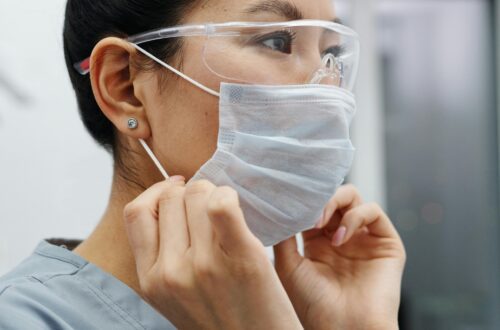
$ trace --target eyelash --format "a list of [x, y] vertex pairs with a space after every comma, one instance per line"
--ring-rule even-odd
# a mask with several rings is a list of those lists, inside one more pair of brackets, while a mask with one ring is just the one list
[[346, 49], [345, 48], [343, 45], [338, 45], [330, 47], [323, 52], [323, 56], [330, 52], [331, 53], [336, 57], [340, 57], [343, 53], [344, 54]]
[[[262, 44], [265, 42], [274, 38], [284, 37], [288, 38], [287, 42], [290, 43], [290, 52], [284, 52], [277, 50], [273, 50], [280, 52], [290, 54], [293, 43], [296, 38], [296, 32], [288, 30], [280, 30], [282, 31], [277, 31], [267, 34], [253, 38], [252, 43], [258, 44], [267, 48], [272, 49], [268, 46]], [[323, 52], [323, 56], [330, 52], [336, 57], [340, 57], [345, 51], [345, 47], [342, 45], [338, 45], [330, 47]]]
[[285, 38], [287, 38], [287, 42], [291, 44], [288, 46], [290, 47], [290, 51], [288, 52], [284, 52], [276, 50], [273, 51], [278, 51], [278, 52], [290, 54], [291, 53], [291, 49], [293, 45], [293, 42], [296, 38], [296, 32], [288, 30], [282, 30], [280, 31], [276, 31], [262, 36], [258, 36], [254, 38], [253, 42], [260, 45], [270, 49], [273, 50], [270, 46], [263, 45], [264, 42], [272, 39], [275, 38], [275, 39], [280, 37]]

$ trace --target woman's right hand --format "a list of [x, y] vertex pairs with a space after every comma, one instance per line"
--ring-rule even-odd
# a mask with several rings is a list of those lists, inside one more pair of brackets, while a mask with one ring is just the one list
[[248, 229], [239, 205], [237, 193], [229, 187], [217, 187], [207, 181], [196, 181], [185, 185], [183, 178], [177, 177], [152, 186], [124, 209], [124, 219], [131, 247], [135, 257], [138, 276], [143, 298], [180, 329], [293, 329], [302, 328], [300, 322], [286, 293], [262, 244]]

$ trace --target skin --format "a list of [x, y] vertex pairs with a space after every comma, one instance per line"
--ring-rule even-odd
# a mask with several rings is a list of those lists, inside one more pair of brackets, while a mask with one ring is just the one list
[[296, 239], [291, 238], [274, 247], [276, 269], [285, 288], [303, 324], [309, 329], [398, 329], [397, 317], [400, 300], [401, 282], [406, 256], [403, 244], [397, 232], [387, 216], [376, 203], [364, 203], [355, 187], [350, 184], [339, 188], [324, 210], [323, 217], [316, 228], [303, 233], [304, 247], [304, 257], [298, 253]]
[[[263, 248], [244, 224], [235, 192], [226, 187], [215, 187], [208, 182], [201, 183], [201, 188], [190, 182], [186, 186], [181, 178], [158, 184], [163, 179], [138, 142], [140, 138], [146, 141], [169, 174], [182, 176], [188, 181], [215, 151], [218, 131], [218, 99], [167, 71], [142, 71], [134, 64], [141, 58], [135, 48], [122, 39], [106, 37], [96, 45], [91, 57], [91, 81], [94, 95], [102, 111], [115, 126], [121, 147], [119, 153], [126, 167], [132, 168], [141, 176], [132, 178], [140, 184], [132, 184], [123, 177], [129, 175], [116, 165], [108, 206], [96, 230], [74, 251], [131, 287], [180, 328], [193, 328], [202, 322], [209, 328], [243, 328], [244, 323], [259, 328], [299, 328], [298, 318], [305, 328], [372, 329], [396, 328], [401, 276], [405, 260], [405, 252], [400, 239], [387, 217], [377, 205], [362, 203], [359, 195], [352, 187], [341, 189], [330, 201], [320, 226], [329, 230], [317, 229], [304, 233], [306, 253], [304, 258], [297, 253], [294, 239], [289, 240], [275, 247], [276, 271], [272, 270], [262, 254]], [[184, 19], [183, 24], [235, 21], [282, 21], [287, 19], [269, 12], [250, 14], [242, 12], [242, 8], [258, 0], [210, 0], [194, 8]], [[187, 38], [182, 51], [183, 57], [174, 59], [169, 64], [179, 68], [190, 77], [217, 91], [222, 79], [209, 71], [201, 61], [202, 44], [198, 38]], [[293, 4], [303, 12], [304, 18], [330, 20], [336, 17], [330, 0], [284, 0]], [[177, 251], [176, 258], [168, 259], [162, 243], [173, 245], [168, 242], [179, 236], [188, 237]], [[255, 281], [243, 282], [234, 276], [233, 269], [239, 269], [242, 275], [257, 274]], [[184, 225], [165, 229], [166, 215], [173, 212], [178, 216], [169, 218]], [[211, 236], [198, 236], [200, 219], [212, 225], [203, 231]], [[131, 116], [139, 121], [139, 127], [131, 131], [126, 124]], [[220, 219], [229, 219], [238, 224], [237, 228], [225, 228]], [[198, 242], [220, 242], [200, 250]], [[200, 190], [198, 202], [192, 203], [192, 190]], [[209, 299], [224, 292], [231, 292], [223, 299]], [[224, 318], [222, 311], [226, 311], [232, 306], [235, 312]], [[176, 197], [175, 206], [166, 202], [173, 193]], [[304, 77], [291, 77], [289, 72], [283, 75], [295, 81]], [[204, 251], [203, 258], [195, 258], [197, 251]], [[221, 200], [233, 201], [227, 205], [220, 207]], [[270, 301], [274, 302], [275, 309], [266, 308]], [[187, 273], [190, 281], [179, 282]], [[235, 255], [227, 254], [233, 249], [240, 251]]]
[[174, 177], [167, 181], [156, 184], [125, 208], [124, 217], [131, 246], [137, 261], [137, 269], [143, 297], [179, 329], [302, 329], [302, 326], [286, 293], [278, 278], [262, 244], [248, 229], [235, 191], [228, 187], [216, 187], [208, 181], [200, 180], [184, 185], [184, 178]]

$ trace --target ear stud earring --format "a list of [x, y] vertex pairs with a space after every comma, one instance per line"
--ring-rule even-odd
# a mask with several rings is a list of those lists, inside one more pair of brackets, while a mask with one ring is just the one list
[[139, 124], [137, 119], [133, 118], [129, 118], [128, 121], [128, 128], [132, 130], [137, 128]]

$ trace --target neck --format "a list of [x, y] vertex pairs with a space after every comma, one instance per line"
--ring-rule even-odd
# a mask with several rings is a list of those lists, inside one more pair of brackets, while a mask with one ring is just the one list
[[142, 191], [139, 187], [133, 188], [115, 171], [111, 194], [108, 206], [100, 222], [91, 235], [74, 250], [74, 252], [127, 285], [141, 295], [139, 283], [136, 271], [135, 260], [129, 245], [127, 236], [123, 222], [123, 210], [125, 206], [139, 195]]

